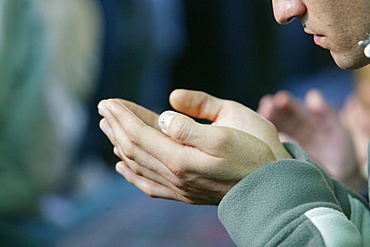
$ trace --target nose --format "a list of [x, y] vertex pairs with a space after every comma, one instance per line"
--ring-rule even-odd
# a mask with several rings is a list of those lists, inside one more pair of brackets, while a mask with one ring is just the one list
[[272, 0], [274, 16], [276, 20], [279, 24], [286, 24], [290, 23], [293, 19], [297, 17], [299, 18], [305, 14], [307, 10], [305, 4], [300, 0]]

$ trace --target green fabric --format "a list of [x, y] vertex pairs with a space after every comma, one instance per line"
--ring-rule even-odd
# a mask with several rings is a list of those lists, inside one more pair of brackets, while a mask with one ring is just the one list
[[[351, 203], [351, 207], [355, 213], [354, 212], [351, 216], [351, 221], [359, 230], [360, 228], [363, 233], [370, 233], [370, 212], [363, 206], [364, 204], [363, 200], [359, 199], [360, 198], [350, 196], [349, 198]], [[363, 243], [370, 243], [370, 234], [362, 234], [362, 239]]]
[[[326, 246], [348, 246], [346, 247], [355, 246], [362, 246], [362, 239], [360, 233], [354, 224], [348, 224], [348, 218], [339, 211], [323, 207], [315, 208], [305, 213], [305, 215], [314, 225], [323, 239]], [[339, 234], [344, 233], [346, 234]]]
[[[348, 196], [348, 191], [335, 180], [331, 180], [323, 170], [312, 162], [304, 152], [297, 145], [286, 143], [285, 146], [295, 159], [278, 161], [264, 166], [250, 174], [233, 187], [223, 199], [219, 206], [218, 213], [221, 221], [234, 241], [239, 246], [295, 246], [299, 245], [316, 246], [324, 246], [329, 243], [327, 237], [333, 235], [323, 234], [305, 213], [313, 209], [324, 208], [331, 209], [334, 217], [339, 217], [339, 221], [344, 222], [343, 229], [349, 228], [358, 231], [358, 235], [349, 235], [345, 230], [338, 230], [338, 234], [355, 244], [361, 243], [361, 229], [356, 228], [349, 220], [353, 214]], [[361, 203], [362, 207], [369, 211], [368, 205]], [[332, 227], [329, 221], [325, 227]], [[343, 213], [338, 216], [336, 212]]]

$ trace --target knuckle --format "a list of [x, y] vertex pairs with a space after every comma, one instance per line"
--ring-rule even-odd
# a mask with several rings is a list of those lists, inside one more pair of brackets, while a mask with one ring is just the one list
[[232, 136], [228, 131], [223, 131], [219, 133], [218, 133], [217, 137], [216, 135], [211, 145], [214, 146], [212, 147], [218, 150], [229, 150], [233, 145], [233, 141], [234, 143]]
[[177, 179], [179, 181], [186, 181], [186, 180], [188, 176], [188, 171], [181, 166], [182, 165], [176, 165], [178, 166], [173, 166], [169, 167], [170, 170], [174, 175]]
[[125, 178], [130, 184], [135, 185], [136, 185], [135, 180], [133, 177], [129, 176], [125, 176]]
[[128, 136], [131, 144], [135, 145], [139, 145], [140, 143], [140, 137], [136, 135], [132, 134], [135, 133], [139, 134], [141, 133], [140, 129], [139, 131], [131, 132], [130, 132]]
[[141, 147], [144, 141], [144, 140], [148, 138], [147, 135], [146, 135], [142, 133], [147, 133], [151, 131], [152, 131], [152, 129], [151, 127], [147, 125], [142, 125], [144, 126], [135, 126], [135, 128], [133, 131], [127, 132], [129, 141], [133, 146]]
[[139, 166], [135, 164], [131, 164], [130, 167], [130, 168], [135, 174], [140, 176], [141, 174], [142, 176], [141, 170], [140, 172]]
[[134, 152], [135, 146], [132, 144], [130, 143], [126, 145], [124, 146], [126, 147], [122, 148], [122, 152], [126, 158], [130, 160], [135, 161], [135, 157]]
[[160, 198], [162, 197], [153, 193], [152, 194], [152, 190], [150, 193], [147, 193], [148, 196], [152, 198]]
[[157, 193], [155, 189], [152, 189], [154, 188], [150, 186], [146, 186], [143, 188], [143, 192], [148, 196], [152, 198], [159, 198], [159, 194], [158, 196]]
[[177, 121], [176, 122], [177, 118], [174, 118], [172, 121], [173, 124], [170, 125], [170, 129], [169, 129], [172, 134], [174, 138], [182, 142], [188, 142], [186, 141], [190, 138], [191, 130], [192, 132], [192, 127], [193, 126], [189, 125], [189, 121]]
[[178, 189], [179, 192], [181, 192], [181, 194], [187, 193], [188, 192], [190, 187], [188, 181], [183, 177], [185, 176], [180, 177], [175, 175], [176, 177], [169, 182], [174, 186], [174, 187]]
[[180, 179], [179, 179], [175, 181], [170, 182], [174, 185], [174, 186], [182, 191], [186, 190], [186, 183]]

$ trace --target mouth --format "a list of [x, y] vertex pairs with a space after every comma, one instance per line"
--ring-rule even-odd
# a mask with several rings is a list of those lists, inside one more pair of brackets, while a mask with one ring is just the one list
[[310, 35], [313, 35], [313, 40], [315, 44], [325, 49], [328, 49], [328, 41], [327, 37], [321, 34], [317, 34], [314, 30], [312, 30], [305, 25], [305, 22], [303, 26], [305, 32]]

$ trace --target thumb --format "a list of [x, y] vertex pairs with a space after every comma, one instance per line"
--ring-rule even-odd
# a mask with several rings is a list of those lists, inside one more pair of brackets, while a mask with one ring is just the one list
[[216, 134], [215, 131], [216, 131], [214, 127], [210, 125], [206, 125], [198, 123], [191, 118], [185, 115], [176, 112], [170, 111], [165, 111], [159, 116], [158, 123], [163, 133], [167, 134], [169, 136], [178, 142], [185, 145], [194, 147], [203, 150], [208, 148], [205, 148], [207, 140], [213, 139]]
[[244, 150], [244, 155], [241, 155], [254, 164], [261, 163], [266, 164], [261, 161], [265, 159], [267, 160], [273, 157], [276, 159], [271, 148], [267, 144], [256, 137], [245, 132], [233, 128], [203, 124], [198, 123], [189, 117], [185, 115], [171, 111], [164, 111], [159, 117], [159, 125], [163, 132], [179, 143], [199, 150], [209, 155], [222, 158], [227, 157], [234, 156], [242, 150]]
[[170, 103], [173, 108], [178, 111], [190, 116], [201, 119], [206, 119], [212, 121], [216, 119], [218, 114], [222, 109], [224, 100], [217, 98], [206, 93], [205, 92], [189, 90], [181, 89], [177, 89], [172, 92], [170, 96]]

